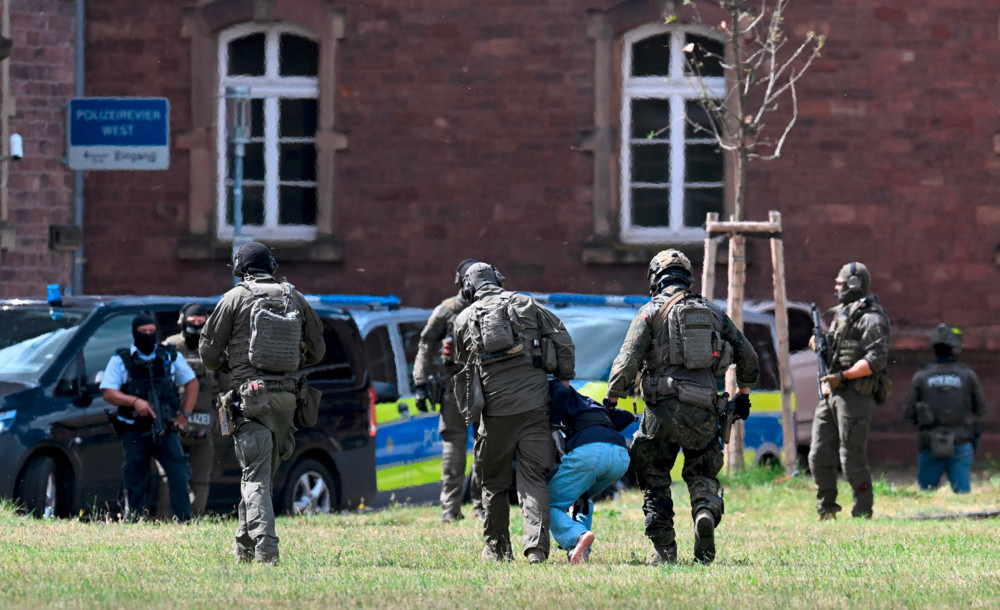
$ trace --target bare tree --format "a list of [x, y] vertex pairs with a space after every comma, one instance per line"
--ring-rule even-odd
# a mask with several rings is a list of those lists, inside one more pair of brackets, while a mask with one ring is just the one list
[[[820, 54], [826, 38], [811, 31], [795, 47], [786, 33], [785, 14], [792, 0], [713, 0], [728, 17], [713, 27], [724, 34], [727, 52], [725, 58], [690, 42], [685, 48], [685, 61], [701, 94], [700, 103], [711, 119], [705, 124], [687, 119], [696, 132], [710, 133], [722, 149], [733, 156], [735, 163], [735, 220], [743, 221], [747, 170], [751, 160], [772, 160], [779, 157], [787, 137], [798, 117], [797, 83]], [[721, 100], [712, 95], [701, 75], [706, 61], [719, 62], [726, 75], [725, 95]], [[695, 0], [682, 0], [681, 4], [692, 12], [694, 19], [706, 25]], [[791, 113], [779, 114], [784, 104], [788, 104]], [[665, 18], [668, 24], [677, 19], [675, 14]]]

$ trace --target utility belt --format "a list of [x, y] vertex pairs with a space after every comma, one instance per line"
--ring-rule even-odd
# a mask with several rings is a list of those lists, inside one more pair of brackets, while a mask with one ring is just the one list
[[267, 394], [283, 392], [296, 394], [295, 426], [300, 427], [312, 427], [316, 422], [321, 395], [319, 391], [309, 387], [301, 378], [288, 378], [277, 380], [254, 378], [239, 383], [235, 389], [220, 395], [219, 400], [219, 410], [220, 432], [224, 437], [233, 434], [244, 421], [259, 419], [270, 412], [271, 407]]
[[688, 381], [677, 380], [667, 375], [661, 375], [653, 373], [643, 373], [640, 382], [640, 391], [643, 398], [648, 404], [654, 404], [668, 398], [675, 398], [683, 403], [697, 407], [714, 410], [720, 401], [725, 401], [725, 395], [719, 395], [715, 389]]

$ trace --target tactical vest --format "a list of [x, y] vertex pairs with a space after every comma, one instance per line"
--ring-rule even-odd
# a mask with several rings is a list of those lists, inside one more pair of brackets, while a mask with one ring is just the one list
[[644, 399], [648, 402], [656, 402], [662, 398], [678, 395], [682, 390], [703, 407], [715, 400], [717, 385], [715, 377], [723, 375], [733, 360], [733, 349], [714, 328], [714, 315], [706, 299], [682, 290], [663, 301], [652, 321], [652, 339], [644, 359], [644, 365], [639, 386]]
[[[864, 357], [866, 352], [862, 340], [863, 331], [858, 325], [858, 321], [865, 315], [871, 313], [879, 315], [888, 323], [887, 313], [874, 297], [868, 296], [847, 306], [849, 311], [843, 316], [840, 311], [835, 318], [830, 333], [832, 344], [828, 352], [828, 366], [831, 374], [847, 370]], [[885, 386], [889, 381], [885, 371], [873, 371], [872, 375], [847, 381], [847, 386], [864, 396], [868, 396], [883, 390], [887, 393]]]
[[445, 368], [448, 373], [453, 374], [457, 371], [458, 365], [454, 359], [454, 331], [455, 321], [457, 317], [468, 305], [456, 297], [451, 297], [443, 302], [449, 313], [447, 321], [447, 332], [442, 342], [442, 361]]
[[166, 343], [175, 347], [191, 368], [199, 384], [198, 395], [191, 415], [188, 420], [182, 439], [182, 444], [191, 438], [206, 439], [212, 434], [214, 421], [216, 417], [216, 410], [214, 406], [216, 395], [219, 391], [218, 384], [217, 372], [208, 370], [201, 359], [197, 349], [191, 350], [187, 349], [182, 333], [166, 339]]
[[248, 355], [251, 365], [263, 373], [293, 373], [298, 370], [301, 356], [302, 320], [291, 293], [293, 287], [285, 281], [280, 284], [281, 294], [275, 294], [269, 289], [274, 285], [260, 285], [256, 280], [246, 280], [240, 283], [252, 292], [253, 298], [250, 315], [251, 331]]
[[523, 329], [511, 304], [511, 298], [517, 293], [506, 291], [498, 295], [490, 296], [471, 305], [474, 310], [471, 319], [472, 338], [481, 363], [486, 364], [516, 357], [527, 353], [522, 335]]
[[[121, 389], [124, 393], [138, 397], [153, 404], [152, 395], [155, 394], [168, 420], [172, 420], [176, 415], [180, 407], [179, 391], [174, 382], [172, 374], [172, 366], [178, 355], [173, 347], [158, 345], [151, 360], [143, 360], [133, 355], [128, 347], [115, 351], [124, 364], [128, 377]], [[122, 417], [129, 420], [137, 418], [133, 407], [119, 407], [118, 414]]]
[[955, 434], [957, 442], [968, 442], [973, 436], [973, 418], [968, 368], [956, 363], [934, 363], [921, 371], [919, 390], [920, 402], [926, 403], [932, 419], [931, 423], [921, 423], [921, 429], [950, 428]]

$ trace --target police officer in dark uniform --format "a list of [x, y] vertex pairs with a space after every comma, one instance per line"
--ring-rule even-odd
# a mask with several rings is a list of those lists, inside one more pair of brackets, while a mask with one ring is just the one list
[[[198, 397], [199, 384], [189, 365], [173, 348], [158, 345], [156, 320], [148, 314], [138, 314], [132, 321], [133, 343], [130, 348], [118, 350], [108, 363], [100, 385], [104, 400], [119, 408], [113, 424], [121, 437], [124, 455], [123, 475], [126, 498], [126, 517], [141, 518], [147, 513], [151, 458], [156, 458], [165, 470], [168, 479], [171, 511], [176, 519], [184, 521], [192, 518], [188, 487], [191, 470], [175, 430], [184, 428]], [[184, 388], [184, 403], [181, 407], [178, 385]]]
[[970, 473], [973, 459], [976, 424], [988, 413], [989, 405], [979, 379], [975, 372], [957, 359], [962, 346], [962, 335], [960, 329], [942, 323], [935, 329], [931, 342], [936, 361], [924, 367], [914, 375], [904, 402], [904, 419], [918, 427], [918, 482], [921, 489], [936, 490], [943, 474], [947, 474], [952, 490], [956, 493], [969, 493], [971, 489]]
[[859, 262], [850, 262], [841, 268], [835, 280], [835, 292], [840, 303], [836, 310], [834, 321], [826, 335], [828, 375], [821, 379], [821, 391], [824, 397], [817, 406], [813, 422], [809, 464], [817, 490], [817, 512], [821, 520], [834, 519], [841, 508], [837, 501], [837, 458], [854, 494], [853, 517], [871, 518], [873, 509], [873, 496], [871, 474], [867, 453], [868, 434], [876, 404], [882, 404], [887, 400], [889, 383], [886, 373], [890, 343], [890, 324], [887, 314], [875, 295], [869, 294], [871, 276], [866, 266]]
[[238, 509], [239, 524], [232, 549], [239, 562], [279, 563], [279, 552], [272, 498], [272, 481], [280, 463], [290, 457], [294, 448], [293, 421], [301, 388], [297, 369], [320, 362], [325, 352], [321, 320], [302, 295], [289, 284], [273, 278], [277, 264], [272, 254], [262, 243], [250, 242], [240, 247], [233, 259], [233, 275], [243, 280], [224, 295], [202, 330], [198, 350], [207, 369], [216, 370], [227, 368], [231, 371], [233, 391], [240, 396], [235, 421], [234, 446], [242, 469], [241, 500]]
[[[439, 432], [443, 441], [441, 502], [443, 523], [464, 519], [460, 509], [466, 470], [466, 454], [468, 427], [455, 399], [452, 380], [460, 368], [454, 357], [454, 319], [470, 304], [459, 291], [457, 295], [447, 298], [434, 309], [421, 334], [413, 371], [417, 408], [422, 411], [430, 411], [433, 407], [429, 386], [432, 376], [436, 377], [437, 390], [440, 396], [440, 415]], [[478, 518], [482, 518], [482, 497], [478, 474], [474, 466], [470, 488], [474, 512]], [[477, 262], [475, 259], [465, 259], [456, 268], [455, 284], [461, 288], [461, 279], [468, 267]], [[435, 356], [440, 353], [442, 357], [442, 365], [434, 376]]]
[[511, 484], [513, 460], [517, 459], [517, 492], [524, 519], [523, 551], [530, 564], [545, 562], [549, 553], [549, 496], [546, 478], [554, 464], [554, 447], [550, 429], [550, 396], [547, 372], [566, 385], [575, 375], [574, 344], [559, 318], [526, 295], [504, 290], [504, 277], [490, 264], [476, 263], [468, 268], [463, 279], [463, 295], [472, 302], [455, 320], [456, 360], [467, 367], [459, 376], [465, 376], [474, 369], [478, 372], [483, 401], [481, 416], [471, 412], [467, 398], [458, 397], [468, 422], [479, 421], [475, 447], [475, 460], [482, 473], [483, 501], [485, 511], [483, 560], [504, 561], [513, 559], [510, 539], [508, 490]]
[[725, 399], [717, 394], [717, 381], [734, 362], [739, 392], [735, 399], [735, 417], [746, 420], [750, 410], [750, 390], [758, 380], [758, 360], [752, 345], [724, 312], [690, 290], [693, 279], [691, 263], [683, 253], [673, 249], [659, 252], [651, 261], [647, 272], [652, 300], [641, 308], [631, 324], [622, 347], [611, 368], [606, 406], [615, 406], [619, 398], [626, 397], [641, 367], [639, 390], [647, 405], [631, 448], [632, 465], [644, 497], [645, 532], [655, 547], [654, 563], [677, 561], [670, 473], [679, 452], [684, 450], [683, 478], [688, 486], [695, 528], [694, 560], [708, 564], [715, 559], [714, 531], [724, 513], [723, 492], [717, 476], [723, 465], [723, 447], [720, 441], [718, 412]]

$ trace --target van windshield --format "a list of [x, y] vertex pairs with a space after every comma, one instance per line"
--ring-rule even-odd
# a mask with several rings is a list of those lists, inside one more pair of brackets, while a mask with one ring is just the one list
[[0, 378], [25, 381], [34, 381], [61, 350], [85, 316], [82, 312], [76, 311], [56, 310], [45, 307], [4, 306], [0, 310]]

